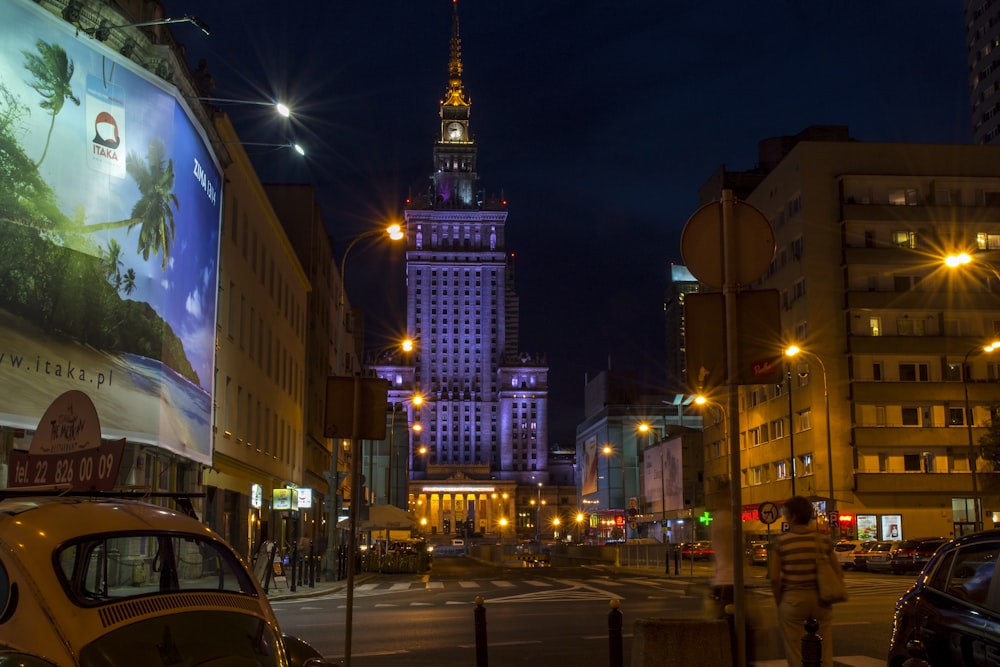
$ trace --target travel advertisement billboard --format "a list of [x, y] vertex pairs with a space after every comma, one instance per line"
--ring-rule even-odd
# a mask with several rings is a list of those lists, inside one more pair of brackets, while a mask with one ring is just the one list
[[191, 120], [180, 92], [88, 35], [27, 0], [0, 2], [0, 388], [0, 424], [34, 431], [48, 404], [68, 390], [82, 391], [92, 399], [100, 419], [103, 437], [157, 445], [191, 460], [210, 463], [221, 191], [220, 171], [201, 129]]

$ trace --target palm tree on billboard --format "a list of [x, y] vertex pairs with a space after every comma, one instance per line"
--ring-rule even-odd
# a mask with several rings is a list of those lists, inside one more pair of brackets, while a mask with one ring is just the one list
[[80, 106], [80, 100], [72, 92], [71, 81], [75, 68], [74, 62], [68, 56], [65, 50], [57, 44], [50, 44], [40, 39], [36, 42], [37, 54], [22, 50], [26, 60], [24, 66], [33, 76], [35, 80], [28, 84], [43, 98], [38, 105], [47, 111], [51, 117], [50, 123], [42, 155], [35, 166], [40, 166], [47, 154], [56, 117], [62, 109], [66, 100], [71, 100], [75, 105]]
[[137, 252], [142, 255], [144, 260], [148, 260], [150, 254], [162, 254], [161, 268], [166, 268], [175, 234], [174, 211], [179, 205], [177, 196], [173, 192], [175, 177], [172, 159], [166, 158], [164, 145], [159, 139], [152, 139], [145, 162], [134, 153], [129, 153], [126, 168], [129, 175], [135, 180], [140, 192], [140, 197], [133, 206], [130, 219], [86, 225], [81, 231], [91, 233], [124, 227], [130, 231], [139, 225]]

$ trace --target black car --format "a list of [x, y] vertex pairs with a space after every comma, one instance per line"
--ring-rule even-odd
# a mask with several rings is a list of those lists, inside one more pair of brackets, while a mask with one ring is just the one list
[[1000, 666], [1000, 575], [997, 571], [1000, 560], [1000, 530], [990, 530], [962, 537], [946, 543], [936, 551], [908, 591], [897, 602], [887, 663], [889, 667], [980, 667]]
[[889, 565], [890, 571], [896, 574], [915, 573], [920, 572], [931, 557], [939, 547], [949, 540], [938, 536], [937, 538], [916, 538], [899, 542], [890, 554]]

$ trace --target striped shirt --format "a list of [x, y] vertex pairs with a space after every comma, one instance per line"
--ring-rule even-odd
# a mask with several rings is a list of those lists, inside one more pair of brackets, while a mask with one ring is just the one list
[[817, 588], [816, 579], [816, 562], [820, 549], [825, 553], [832, 549], [832, 542], [815, 531], [810, 529], [799, 531], [794, 528], [789, 532], [783, 534], [776, 541], [775, 548], [781, 560], [782, 590], [813, 590]]

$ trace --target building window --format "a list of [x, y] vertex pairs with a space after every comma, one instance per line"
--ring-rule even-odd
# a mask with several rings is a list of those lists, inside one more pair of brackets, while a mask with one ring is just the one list
[[919, 454], [904, 454], [903, 457], [904, 471], [911, 472], [919, 472], [922, 470], [921, 465], [921, 458]]
[[1000, 234], [978, 233], [977, 236], [977, 248], [980, 250], [993, 250], [1000, 249]]
[[873, 362], [872, 367], [872, 377], [875, 382], [882, 381], [883, 377], [882, 372], [882, 362]]
[[907, 382], [916, 382], [914, 381], [927, 382], [929, 379], [929, 366], [926, 364], [905, 364], [901, 363], [899, 366], [899, 375], [900, 381]]
[[881, 336], [882, 332], [881, 321], [881, 317], [873, 316], [869, 318], [869, 328], [871, 336]]
[[952, 408], [954, 407], [948, 409], [949, 419], [949, 426], [963, 426], [965, 423], [965, 412], [963, 408]]
[[893, 246], [899, 248], [916, 248], [916, 236], [914, 232], [910, 231], [893, 231], [891, 237]]
[[902, 425], [907, 426], [919, 426], [919, 409], [915, 407], [903, 407], [901, 410]]

